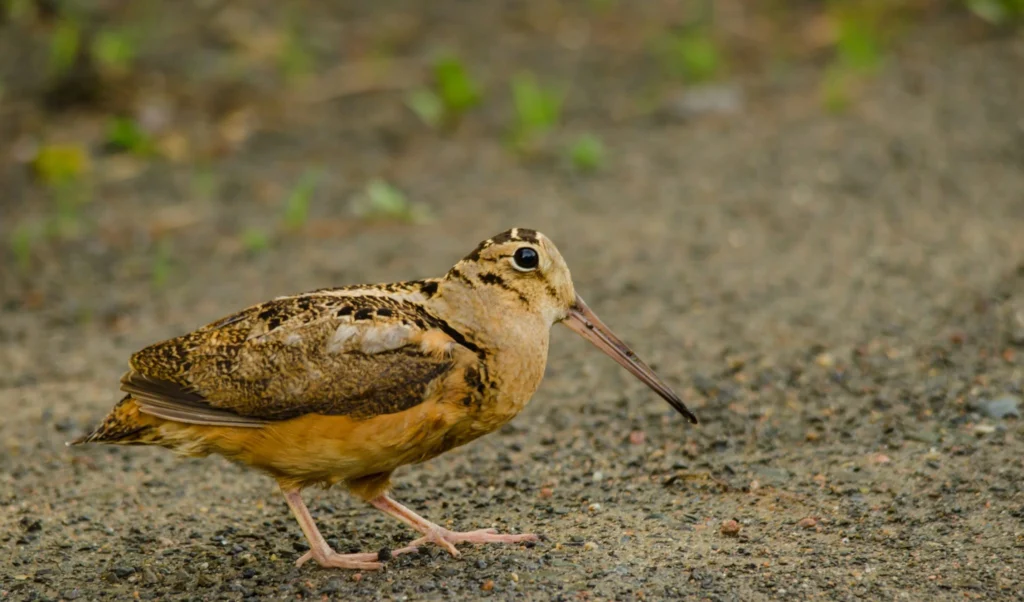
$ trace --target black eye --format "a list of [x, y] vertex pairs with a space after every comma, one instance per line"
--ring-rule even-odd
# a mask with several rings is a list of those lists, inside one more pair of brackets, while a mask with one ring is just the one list
[[539, 264], [539, 255], [536, 250], [530, 247], [521, 247], [515, 251], [512, 258], [513, 267], [521, 271], [531, 271], [537, 268]]

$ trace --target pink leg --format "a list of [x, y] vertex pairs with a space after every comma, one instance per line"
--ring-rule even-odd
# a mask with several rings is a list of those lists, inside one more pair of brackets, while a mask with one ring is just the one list
[[494, 529], [485, 529], [466, 532], [453, 532], [429, 521], [386, 495], [382, 495], [370, 501], [373, 506], [405, 523], [424, 536], [411, 543], [409, 547], [415, 547], [425, 543], [434, 543], [443, 547], [454, 557], [461, 556], [454, 544], [463, 543], [517, 543], [538, 540], [537, 536], [532, 534], [500, 534]]
[[[310, 550], [296, 561], [296, 566], [301, 566], [310, 559], [315, 560], [321, 567], [327, 567], [351, 569], [374, 570], [382, 568], [383, 564], [379, 561], [377, 553], [340, 554], [331, 549], [322, 536], [301, 497], [299, 491], [283, 491], [287, 502], [298, 522], [310, 545]], [[413, 545], [401, 549], [392, 551], [392, 556], [418, 551]]]

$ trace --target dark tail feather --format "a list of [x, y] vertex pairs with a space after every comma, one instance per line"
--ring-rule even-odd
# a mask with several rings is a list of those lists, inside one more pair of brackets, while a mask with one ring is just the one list
[[151, 430], [151, 426], [144, 426], [128, 431], [119, 431], [115, 433], [106, 432], [102, 427], [88, 434], [64, 443], [67, 447], [91, 443], [124, 444], [142, 443], [142, 438], [138, 436], [147, 431]]
[[150, 431], [153, 427], [147, 424], [138, 424], [138, 410], [128, 405], [134, 403], [130, 395], [126, 395], [110, 412], [101, 425], [91, 432], [65, 443], [66, 447], [92, 443], [103, 443], [129, 445], [135, 443], [152, 442], [141, 436], [145, 431]]

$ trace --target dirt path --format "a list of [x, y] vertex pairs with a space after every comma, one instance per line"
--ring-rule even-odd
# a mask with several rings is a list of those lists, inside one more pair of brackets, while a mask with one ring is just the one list
[[[611, 159], [605, 172], [583, 179], [549, 167], [514, 165], [496, 140], [463, 133], [448, 141], [410, 135], [395, 152], [378, 132], [363, 138], [328, 105], [307, 116], [308, 126], [256, 136], [248, 150], [220, 164], [222, 204], [191, 200], [189, 174], [169, 168], [110, 186], [95, 219], [110, 231], [182, 211], [199, 219], [176, 235], [168, 284], [156, 291], [143, 244], [119, 235], [59, 250], [28, 279], [6, 272], [0, 297], [0, 600], [213, 599], [620, 599], [1018, 599], [1024, 585], [1024, 425], [1010, 415], [1024, 410], [1024, 47], [1019, 38], [961, 48], [945, 57], [921, 50], [887, 66], [861, 103], [845, 116], [825, 116], [798, 74], [753, 97], [740, 115], [691, 123], [638, 119], [615, 124], [580, 117], [605, 139]], [[517, 224], [542, 230], [558, 243], [590, 305], [681, 391], [704, 423], [693, 429], [604, 357], [565, 331], [555, 335], [547, 379], [529, 408], [503, 431], [397, 476], [396, 497], [440, 523], [538, 532], [546, 539], [534, 548], [467, 548], [458, 560], [432, 549], [361, 576], [292, 565], [305, 542], [270, 480], [217, 459], [181, 461], [160, 450], [96, 448], [67, 450], [62, 443], [97, 421], [116, 398], [116, 385], [129, 352], [270, 296], [329, 285], [438, 275], [482, 238]], [[254, 256], [225, 241], [236, 225], [272, 222], [282, 190], [313, 160], [329, 161], [329, 175], [315, 200], [314, 229]], [[400, 546], [412, 533], [336, 491], [310, 493], [310, 508], [340, 550]], [[428, 226], [368, 226], [340, 218], [345, 203], [368, 177], [382, 172], [439, 218]], [[737, 537], [720, 532], [725, 520], [739, 521]]]

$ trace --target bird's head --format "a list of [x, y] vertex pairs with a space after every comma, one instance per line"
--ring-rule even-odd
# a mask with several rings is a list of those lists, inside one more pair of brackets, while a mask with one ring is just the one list
[[695, 425], [698, 421], [673, 391], [622, 341], [604, 324], [575, 291], [569, 269], [558, 250], [548, 237], [534, 230], [522, 228], [513, 228], [482, 242], [447, 273], [444, 280], [453, 287], [473, 289], [474, 298], [494, 312], [528, 312], [543, 319], [548, 327], [560, 322], [595, 345], [656, 392]]

